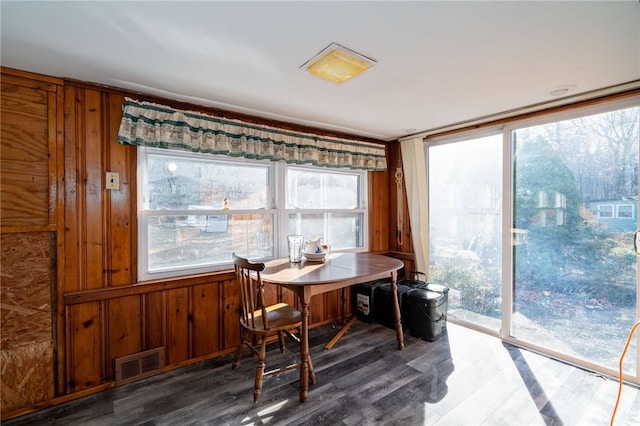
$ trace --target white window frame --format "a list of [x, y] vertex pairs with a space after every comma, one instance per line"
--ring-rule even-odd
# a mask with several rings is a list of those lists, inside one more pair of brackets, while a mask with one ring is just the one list
[[[614, 219], [615, 217], [615, 209], [613, 204], [602, 204], [598, 205], [598, 218], [605, 219]], [[609, 208], [610, 210], [610, 215], [604, 215], [603, 208]]]
[[[625, 220], [632, 220], [635, 218], [634, 209], [634, 205], [632, 204], [620, 204], [616, 206], [616, 218], [622, 219]], [[620, 213], [620, 207], [626, 207], [630, 208], [630, 216], [621, 216]]]
[[[144, 200], [147, 159], [147, 153], [168, 155], [174, 158], [196, 158], [200, 155], [205, 160], [215, 157], [215, 162], [224, 162], [269, 165], [269, 187], [267, 209], [252, 209], [234, 210], [232, 204], [229, 210], [212, 209], [208, 210], [196, 210], [199, 215], [273, 214], [274, 256], [259, 260], [267, 260], [286, 256], [287, 252], [286, 242], [288, 218], [289, 213], [362, 213], [362, 229], [363, 246], [333, 251], [356, 252], [367, 252], [369, 248], [368, 175], [367, 170], [335, 169], [321, 168], [308, 165], [288, 165], [282, 161], [255, 160], [218, 155], [203, 154], [139, 146], [138, 151], [137, 207], [138, 215], [138, 282], [173, 277], [178, 277], [227, 270], [232, 268], [231, 252], [228, 261], [200, 266], [171, 267], [151, 272], [148, 263], [148, 225], [150, 217], [172, 215], [193, 215], [195, 210], [148, 210], [148, 200]], [[335, 173], [358, 175], [360, 178], [359, 182], [360, 204], [357, 209], [285, 209], [286, 191], [286, 173], [289, 166], [301, 169], [328, 171]]]
[[[362, 225], [362, 231], [363, 243], [362, 247], [356, 247], [344, 249], [336, 249], [332, 248], [332, 253], [341, 252], [367, 252], [369, 249], [369, 237], [368, 233], [369, 227], [368, 200], [368, 174], [365, 170], [334, 169], [320, 168], [307, 165], [296, 165], [279, 168], [278, 190], [277, 192], [280, 196], [282, 208], [279, 215], [279, 224], [281, 224], [282, 233], [279, 237], [279, 243], [280, 257], [284, 257], [287, 252], [286, 237], [289, 232], [287, 228], [288, 220], [289, 215], [297, 213], [307, 214], [348, 213], [361, 213], [363, 218]], [[289, 167], [311, 171], [320, 169], [325, 172], [329, 171], [332, 173], [339, 174], [360, 175], [359, 181], [360, 205], [357, 209], [331, 209], [327, 208], [315, 209], [298, 208], [294, 209], [286, 209], [286, 195], [287, 171]], [[311, 235], [305, 235], [305, 237], [314, 237]], [[324, 241], [330, 244], [332, 241]]]
[[[139, 282], [157, 279], [190, 275], [225, 270], [231, 268], [232, 262], [230, 253], [228, 262], [218, 262], [200, 266], [167, 267], [153, 271], [149, 271], [148, 256], [148, 228], [149, 218], [157, 216], [176, 215], [194, 215], [197, 211], [197, 215], [218, 215], [269, 214], [273, 216], [273, 229], [274, 239], [278, 234], [278, 224], [277, 209], [273, 208], [274, 192], [276, 176], [275, 165], [265, 160], [240, 159], [226, 156], [216, 156], [212, 158], [208, 155], [202, 159], [219, 162], [269, 165], [268, 188], [268, 209], [234, 209], [224, 210], [218, 209], [186, 210], [148, 210], [148, 200], [143, 198], [145, 192], [146, 161], [147, 153], [167, 155], [173, 158], [196, 158], [198, 154], [173, 150], [169, 151], [165, 149], [151, 148], [140, 146], [138, 152], [138, 195], [138, 278]], [[274, 250], [278, 249], [274, 243]]]

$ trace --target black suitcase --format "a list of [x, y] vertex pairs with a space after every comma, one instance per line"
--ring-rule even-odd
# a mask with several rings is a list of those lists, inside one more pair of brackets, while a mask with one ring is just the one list
[[[389, 328], [395, 329], [394, 309], [394, 305], [391, 287], [391, 283], [387, 283], [375, 288], [374, 307], [374, 321]], [[397, 293], [401, 316], [401, 321], [403, 328], [409, 327], [409, 312], [407, 294], [411, 287], [397, 283]]]
[[359, 320], [370, 323], [374, 323], [374, 312], [375, 304], [374, 306], [375, 289], [383, 285], [389, 281], [387, 280], [379, 280], [360, 284], [358, 284], [352, 287], [353, 289], [352, 298], [353, 302], [352, 304], [353, 308], [352, 312], [357, 316]]

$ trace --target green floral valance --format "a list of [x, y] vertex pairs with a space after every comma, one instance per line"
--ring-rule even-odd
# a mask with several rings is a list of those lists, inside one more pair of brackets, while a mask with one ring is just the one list
[[377, 171], [386, 169], [385, 145], [290, 131], [283, 129], [212, 116], [190, 111], [175, 110], [169, 107], [146, 102], [141, 102], [126, 98], [118, 139], [121, 144], [140, 145], [256, 159], [282, 160], [288, 163], [309, 164], [327, 167], [361, 169]]

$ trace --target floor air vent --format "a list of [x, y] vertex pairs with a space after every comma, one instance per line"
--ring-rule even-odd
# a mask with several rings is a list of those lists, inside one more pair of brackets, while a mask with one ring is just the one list
[[116, 386], [141, 379], [161, 372], [164, 365], [164, 348], [161, 347], [115, 359]]

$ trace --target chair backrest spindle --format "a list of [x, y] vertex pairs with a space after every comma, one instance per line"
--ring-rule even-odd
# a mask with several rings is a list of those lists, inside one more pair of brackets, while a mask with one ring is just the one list
[[266, 266], [262, 263], [255, 263], [235, 255], [233, 255], [237, 281], [240, 288], [241, 295], [240, 312], [241, 321], [248, 327], [255, 329], [257, 320], [261, 322], [264, 330], [268, 330], [268, 321], [265, 303], [264, 302], [264, 290], [261, 278], [260, 273]]

